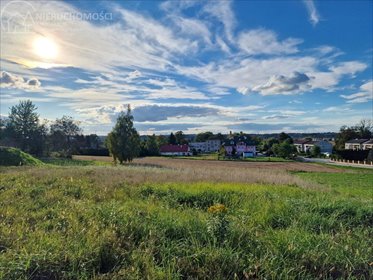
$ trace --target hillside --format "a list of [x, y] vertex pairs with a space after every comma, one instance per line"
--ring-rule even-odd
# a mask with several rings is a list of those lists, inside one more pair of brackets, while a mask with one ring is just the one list
[[0, 166], [15, 166], [28, 165], [33, 166], [42, 165], [43, 163], [39, 160], [29, 154], [22, 151], [20, 149], [8, 147], [0, 147]]

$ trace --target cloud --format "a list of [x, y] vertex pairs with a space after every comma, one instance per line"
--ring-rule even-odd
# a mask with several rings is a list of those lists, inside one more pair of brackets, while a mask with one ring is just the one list
[[291, 104], [302, 104], [303, 102], [299, 100], [292, 100], [287, 103]]
[[[201, 123], [200, 129], [228, 130], [227, 126], [238, 120], [271, 123], [284, 118], [298, 119], [285, 110], [273, 111], [275, 105], [303, 102], [305, 108], [315, 105], [312, 99], [309, 105], [303, 97], [276, 99], [277, 104], [263, 95], [286, 94], [300, 94], [313, 91], [315, 99], [326, 91], [334, 91], [342, 85], [346, 88], [351, 84], [349, 80], [367, 68], [368, 64], [358, 61], [344, 61], [340, 51], [335, 46], [302, 44], [302, 38], [283, 37], [274, 30], [262, 28], [239, 30], [232, 1], [170, 1], [160, 4], [163, 10], [151, 11], [127, 9], [127, 5], [109, 3], [105, 4], [105, 11], [113, 13], [113, 21], [98, 22], [76, 18], [72, 20], [60, 17], [58, 21], [48, 20], [30, 26], [30, 32], [17, 34], [2, 32], [1, 45], [2, 53], [1, 57], [2, 69], [14, 75], [12, 83], [2, 83], [2, 102], [15, 102], [22, 97], [28, 98], [27, 93], [3, 88], [15, 85], [29, 89], [33, 88], [46, 100], [53, 100], [58, 115], [64, 110], [76, 114], [77, 118], [87, 119], [92, 128], [96, 123], [111, 125], [122, 104], [130, 103], [133, 107], [140, 124], [171, 125], [177, 130], [177, 123]], [[47, 64], [34, 54], [29, 46], [35, 36], [47, 36], [55, 41], [60, 51], [56, 61]], [[36, 13], [51, 15], [79, 14], [83, 12], [77, 6], [61, 1], [32, 1]], [[367, 89], [362, 88], [342, 97], [349, 103], [370, 101]], [[241, 97], [237, 92], [244, 94], [256, 93], [264, 96]], [[13, 12], [26, 13], [24, 5], [20, 5]], [[37, 68], [41, 66], [49, 66], [48, 70]], [[33, 93], [33, 101], [40, 97]], [[307, 116], [300, 116], [298, 120], [305, 120]]]
[[261, 93], [262, 95], [283, 94], [289, 94], [311, 87], [308, 83], [310, 81], [310, 77], [303, 73], [295, 72], [294, 71], [293, 75], [287, 77], [282, 75], [276, 76], [272, 76], [267, 83], [253, 87], [252, 90], [253, 91]]
[[207, 25], [204, 21], [196, 19], [182, 17], [177, 15], [171, 17], [172, 20], [179, 30], [178, 30], [181, 34], [185, 34], [190, 36], [194, 38], [200, 38], [202, 39], [201, 46], [203, 42], [208, 45], [212, 45], [211, 38], [212, 36], [210, 31]]
[[156, 122], [166, 120], [170, 118], [197, 117], [202, 117], [215, 115], [219, 114], [219, 110], [215, 108], [204, 107], [192, 106], [167, 106], [153, 105], [144, 106], [136, 107], [133, 111], [134, 117], [137, 122], [148, 122], [146, 121]]
[[323, 127], [325, 129], [322, 125], [300, 124], [298, 123], [255, 123], [250, 122], [245, 123], [227, 125], [230, 130], [234, 130], [238, 131], [240, 130], [244, 130], [248, 132], [265, 133], [269, 131], [274, 133], [284, 131], [290, 132], [303, 131], [301, 132], [312, 130], [321, 131]]
[[289, 38], [282, 41], [278, 41], [276, 33], [272, 31], [263, 28], [246, 31], [239, 34], [238, 41], [238, 45], [242, 50], [248, 54], [252, 55], [265, 54], [273, 54], [271, 55], [280, 54], [290, 54], [298, 52], [297, 45], [303, 42], [299, 39]]
[[262, 118], [266, 120], [279, 119], [286, 119], [292, 116], [288, 115], [270, 115], [269, 116], [265, 116]]
[[309, 15], [309, 19], [312, 25], [315, 26], [319, 23], [320, 19], [320, 16], [318, 11], [317, 10], [313, 0], [303, 0], [304, 3], [307, 9]]
[[[187, 36], [177, 36], [172, 27], [167, 26], [148, 16], [146, 17], [139, 13], [123, 9], [118, 7], [110, 10], [117, 20], [105, 22], [105, 24], [97, 24], [87, 20], [72, 19], [61, 16], [58, 21], [47, 20], [35, 23], [30, 21], [26, 23], [30, 28], [30, 32], [16, 34], [8, 32], [2, 32], [2, 58], [31, 67], [37, 67], [46, 63], [31, 51], [28, 45], [36, 35], [42, 35], [54, 41], [60, 50], [57, 58], [50, 66], [61, 67], [62, 65], [71, 66], [91, 71], [108, 72], [116, 72], [116, 67], [125, 67], [163, 70], [171, 65], [173, 60], [178, 58], [174, 55], [189, 54], [196, 50], [197, 44]], [[33, 1], [34, 10], [30, 11], [20, 1], [11, 6], [9, 13], [30, 14], [30, 19], [40, 17], [40, 14], [71, 15], [82, 14], [77, 8], [67, 3], [51, 1]]]
[[[130, 102], [133, 108], [132, 111], [135, 121], [140, 123], [147, 122], [158, 122], [175, 119], [186, 120], [187, 118], [195, 120], [198, 118], [218, 116], [224, 113], [220, 107], [214, 106], [183, 104], [179, 105], [157, 104], [141, 104], [141, 102], [134, 103]], [[119, 113], [126, 110], [128, 104], [121, 104], [119, 105], [107, 105], [80, 109], [76, 109], [79, 113], [85, 116], [88, 123], [101, 123], [106, 124], [115, 122]]]
[[331, 71], [337, 75], [345, 75], [347, 74], [353, 76], [356, 72], [360, 72], [366, 69], [367, 67], [368, 66], [364, 63], [363, 63], [356, 61], [348, 61], [346, 62], [342, 62], [336, 65], [329, 68]]
[[34, 90], [38, 89], [41, 85], [41, 83], [38, 79], [34, 78], [26, 79], [21, 76], [16, 75], [5, 71], [1, 71], [0, 78], [0, 86], [6, 88], [15, 88], [25, 90]]
[[344, 61], [346, 62], [341, 62], [329, 67], [328, 71], [309, 71], [309, 73], [313, 78], [311, 82], [313, 89], [318, 88], [324, 89], [328, 91], [335, 91], [335, 87], [343, 77], [348, 76], [354, 78], [356, 74], [363, 71], [367, 68], [367, 64], [357, 61]]
[[194, 129], [202, 126], [201, 124], [191, 123], [177, 123], [157, 124], [137, 123], [134, 124], [135, 128], [140, 131], [140, 133], [146, 134], [151, 133], [156, 133], [154, 132], [161, 133], [169, 133], [172, 131], [177, 131], [181, 130], [185, 133], [186, 131], [187, 133], [189, 129]]
[[129, 73], [127, 78], [126, 81], [128, 82], [138, 78], [142, 77], [142, 73], [140, 71], [136, 70], [134, 71]]
[[347, 112], [352, 111], [351, 108], [344, 107], [338, 106], [340, 107], [334, 106], [330, 106], [332, 107], [328, 107], [322, 110], [325, 112], [340, 113], [344, 113]]
[[285, 110], [270, 110], [267, 112], [275, 112], [278, 114], [267, 115], [269, 116], [263, 116], [262, 119], [267, 120], [285, 119], [297, 117], [300, 118], [298, 117], [305, 114], [305, 112], [303, 111]]
[[349, 95], [340, 95], [340, 96], [348, 101], [345, 102], [350, 103], [363, 103], [368, 102], [373, 100], [373, 80], [369, 81], [360, 86], [360, 92]]
[[232, 1], [226, 0], [228, 1], [210, 1], [204, 6], [203, 11], [208, 14], [209, 14], [214, 17], [223, 24], [224, 28], [224, 32], [226, 37], [228, 41], [233, 42], [234, 38], [234, 30], [236, 26], [236, 19], [234, 13], [232, 9]]

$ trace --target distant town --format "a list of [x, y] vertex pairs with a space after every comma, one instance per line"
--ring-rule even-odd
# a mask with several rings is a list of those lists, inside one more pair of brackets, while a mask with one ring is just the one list
[[48, 125], [40, 122], [36, 107], [29, 99], [12, 107], [8, 117], [0, 120], [0, 147], [14, 147], [33, 155], [45, 157], [63, 157], [68, 158], [74, 155], [112, 156], [114, 161], [129, 162], [137, 157], [154, 156], [199, 156], [207, 154], [215, 154], [218, 160], [228, 159], [233, 160], [261, 157], [289, 159], [310, 158], [327, 158], [368, 162], [373, 161], [373, 120], [362, 120], [354, 126], [348, 127], [343, 125], [338, 133], [332, 133], [294, 134], [283, 132], [276, 134], [250, 134], [243, 132], [230, 132], [226, 134], [209, 132], [202, 132], [194, 135], [186, 134], [182, 131], [172, 132], [168, 135], [152, 135], [140, 136], [134, 126], [134, 120], [130, 106], [118, 116], [117, 122], [110, 133], [106, 136], [99, 136], [94, 134], [84, 135], [79, 123], [71, 117], [65, 116]]

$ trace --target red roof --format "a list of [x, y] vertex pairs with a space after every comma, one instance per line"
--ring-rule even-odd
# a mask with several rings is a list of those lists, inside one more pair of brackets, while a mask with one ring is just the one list
[[185, 153], [189, 151], [189, 146], [185, 144], [184, 145], [180, 145], [166, 144], [167, 145], [162, 145], [160, 148], [160, 152], [185, 152]]

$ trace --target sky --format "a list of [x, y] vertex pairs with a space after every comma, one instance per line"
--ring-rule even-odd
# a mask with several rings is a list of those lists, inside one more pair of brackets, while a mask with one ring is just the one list
[[321, 132], [338, 131], [342, 125], [354, 125], [362, 119], [373, 119], [373, 75], [372, 71], [373, 49], [373, 1], [303, 1], [299, 0], [283, 1], [110, 1], [41, 1], [1, 0], [1, 38], [0, 115], [7, 116], [10, 107], [27, 98], [37, 105], [40, 118], [50, 122], [67, 114], [78, 120], [85, 133], [107, 134], [112, 128], [119, 113], [130, 103], [135, 120], [135, 126], [141, 134], [164, 134], [181, 129], [185, 133], [243, 131], [247, 133], [302, 132]]

